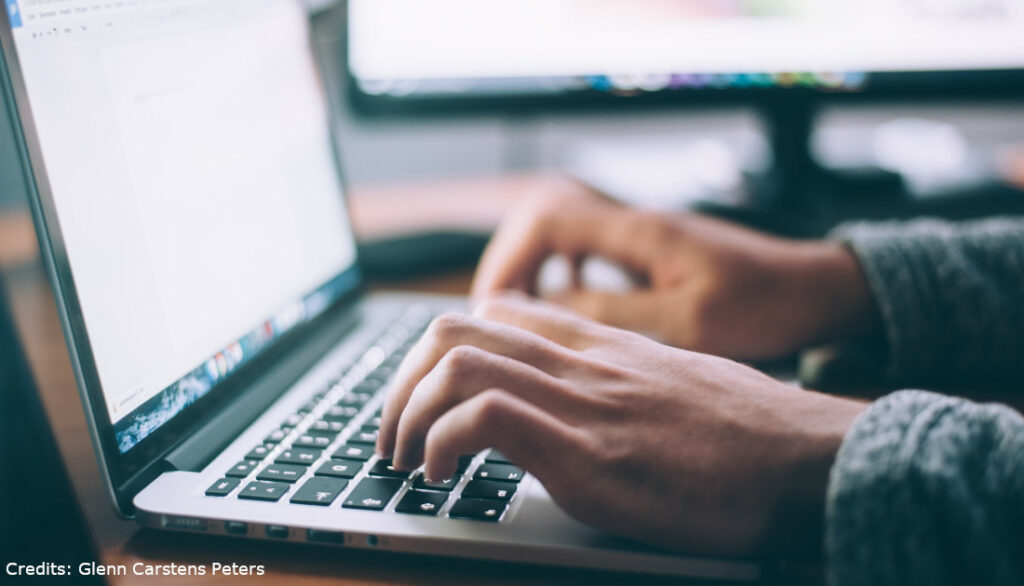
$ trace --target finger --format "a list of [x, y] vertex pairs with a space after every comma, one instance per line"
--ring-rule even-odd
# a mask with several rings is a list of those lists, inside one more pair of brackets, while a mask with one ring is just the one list
[[434, 423], [427, 434], [425, 451], [426, 459], [425, 475], [434, 479], [450, 478], [455, 473], [457, 457], [465, 453], [473, 453], [493, 447], [539, 478], [544, 482], [564, 472], [565, 458], [579, 451], [576, 447], [580, 444], [579, 432], [550, 413], [505, 391], [490, 389], [450, 409]]
[[514, 292], [507, 292], [486, 298], [475, 306], [473, 315], [494, 322], [498, 322], [526, 330], [574, 350], [584, 350], [601, 340], [596, 325], [588, 319], [561, 306]]
[[565, 363], [570, 350], [533, 332], [502, 323], [459, 314], [445, 314], [434, 320], [403, 362], [389, 387], [382, 412], [382, 417], [377, 449], [382, 456], [390, 455], [394, 449], [394, 440], [398, 420], [413, 389], [437, 364], [446, 353], [456, 346], [472, 346], [525, 363], [556, 374]]
[[623, 294], [586, 290], [579, 290], [563, 294], [554, 299], [558, 303], [578, 313], [612, 327], [638, 332], [661, 338], [669, 334], [666, 330], [671, 322], [667, 318], [663, 295], [649, 290], [632, 292]]
[[651, 228], [656, 220], [652, 215], [605, 203], [590, 203], [569, 205], [558, 208], [536, 206], [525, 208], [500, 228], [486, 249], [474, 279], [471, 296], [476, 300], [499, 291], [510, 289], [532, 292], [538, 271], [545, 259], [553, 254], [563, 254], [571, 258], [593, 254], [615, 261], [640, 274], [646, 273], [655, 248], [658, 231]]
[[400, 416], [395, 441], [394, 457], [395, 465], [402, 469], [413, 469], [422, 462], [424, 440], [432, 424], [449, 409], [489, 388], [502, 387], [522, 399], [547, 410], [577, 413], [584, 410], [587, 404], [586, 399], [577, 395], [559, 379], [529, 365], [470, 346], [460, 346], [451, 350], [425, 378], [416, 386]]

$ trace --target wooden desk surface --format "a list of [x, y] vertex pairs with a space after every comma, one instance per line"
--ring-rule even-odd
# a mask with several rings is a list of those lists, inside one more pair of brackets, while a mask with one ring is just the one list
[[[26, 215], [0, 217], [0, 268], [5, 268], [18, 323], [42, 398], [101, 560], [103, 564], [164, 563], [219, 563], [264, 564], [269, 575], [251, 582], [271, 584], [481, 584], [495, 585], [512, 584], [618, 583], [631, 580], [620, 575], [579, 570], [313, 547], [149, 530], [117, 517], [102, 484], [50, 288], [35, 256], [34, 233]], [[417, 218], [448, 227], [470, 227], [485, 229], [494, 225], [503, 212], [531, 183], [531, 178], [514, 177], [497, 180], [471, 180], [437, 183], [409, 188], [379, 188], [354, 192], [353, 216], [361, 236], [391, 233], [415, 227]], [[467, 291], [470, 275], [463, 273], [391, 286], [419, 291], [459, 293]], [[231, 578], [150, 578], [129, 576], [109, 579], [114, 584], [221, 583]], [[676, 583], [680, 581], [645, 579], [645, 583]], [[444, 215], [442, 210], [462, 210], [458, 216]], [[239, 577], [238, 584], [251, 581]]]

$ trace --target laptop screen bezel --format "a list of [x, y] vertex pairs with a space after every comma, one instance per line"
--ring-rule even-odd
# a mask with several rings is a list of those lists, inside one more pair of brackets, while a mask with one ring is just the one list
[[[8, 14], [4, 9], [0, 23], [0, 82], [27, 186], [28, 198], [37, 233], [41, 256], [46, 266], [66, 338], [66, 342], [102, 473], [119, 513], [129, 515], [133, 494], [163, 469], [161, 461], [170, 450], [244, 390], [246, 382], [269, 367], [275, 357], [324, 322], [340, 308], [350, 306], [365, 290], [358, 248], [351, 266], [335, 277], [351, 273], [355, 286], [337, 299], [314, 319], [290, 331], [209, 391], [205, 396], [186, 408], [126, 452], [120, 453], [104, 396], [73, 278], [48, 177]], [[342, 198], [347, 209], [351, 212], [340, 161], [333, 102], [318, 59], [310, 25], [307, 29], [309, 55], [319, 76], [330, 127], [336, 171], [342, 186]]]

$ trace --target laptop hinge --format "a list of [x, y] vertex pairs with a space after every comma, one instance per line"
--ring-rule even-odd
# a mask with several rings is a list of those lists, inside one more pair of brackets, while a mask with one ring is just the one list
[[219, 412], [177, 445], [163, 459], [173, 470], [200, 471], [214, 459], [277, 399], [311, 368], [353, 328], [358, 324], [361, 313], [358, 303], [355, 308], [350, 308], [325, 317], [321, 327], [315, 328], [302, 343], [277, 357], [272, 366], [247, 384], [248, 389], [222, 408]]

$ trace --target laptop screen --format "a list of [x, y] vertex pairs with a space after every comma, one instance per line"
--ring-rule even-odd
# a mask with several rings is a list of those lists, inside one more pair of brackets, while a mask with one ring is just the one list
[[291, 329], [315, 317], [358, 283], [354, 239], [346, 210], [330, 132], [326, 99], [311, 54], [305, 9], [291, 0], [5, 0], [28, 103], [86, 332], [119, 450], [125, 453]]

